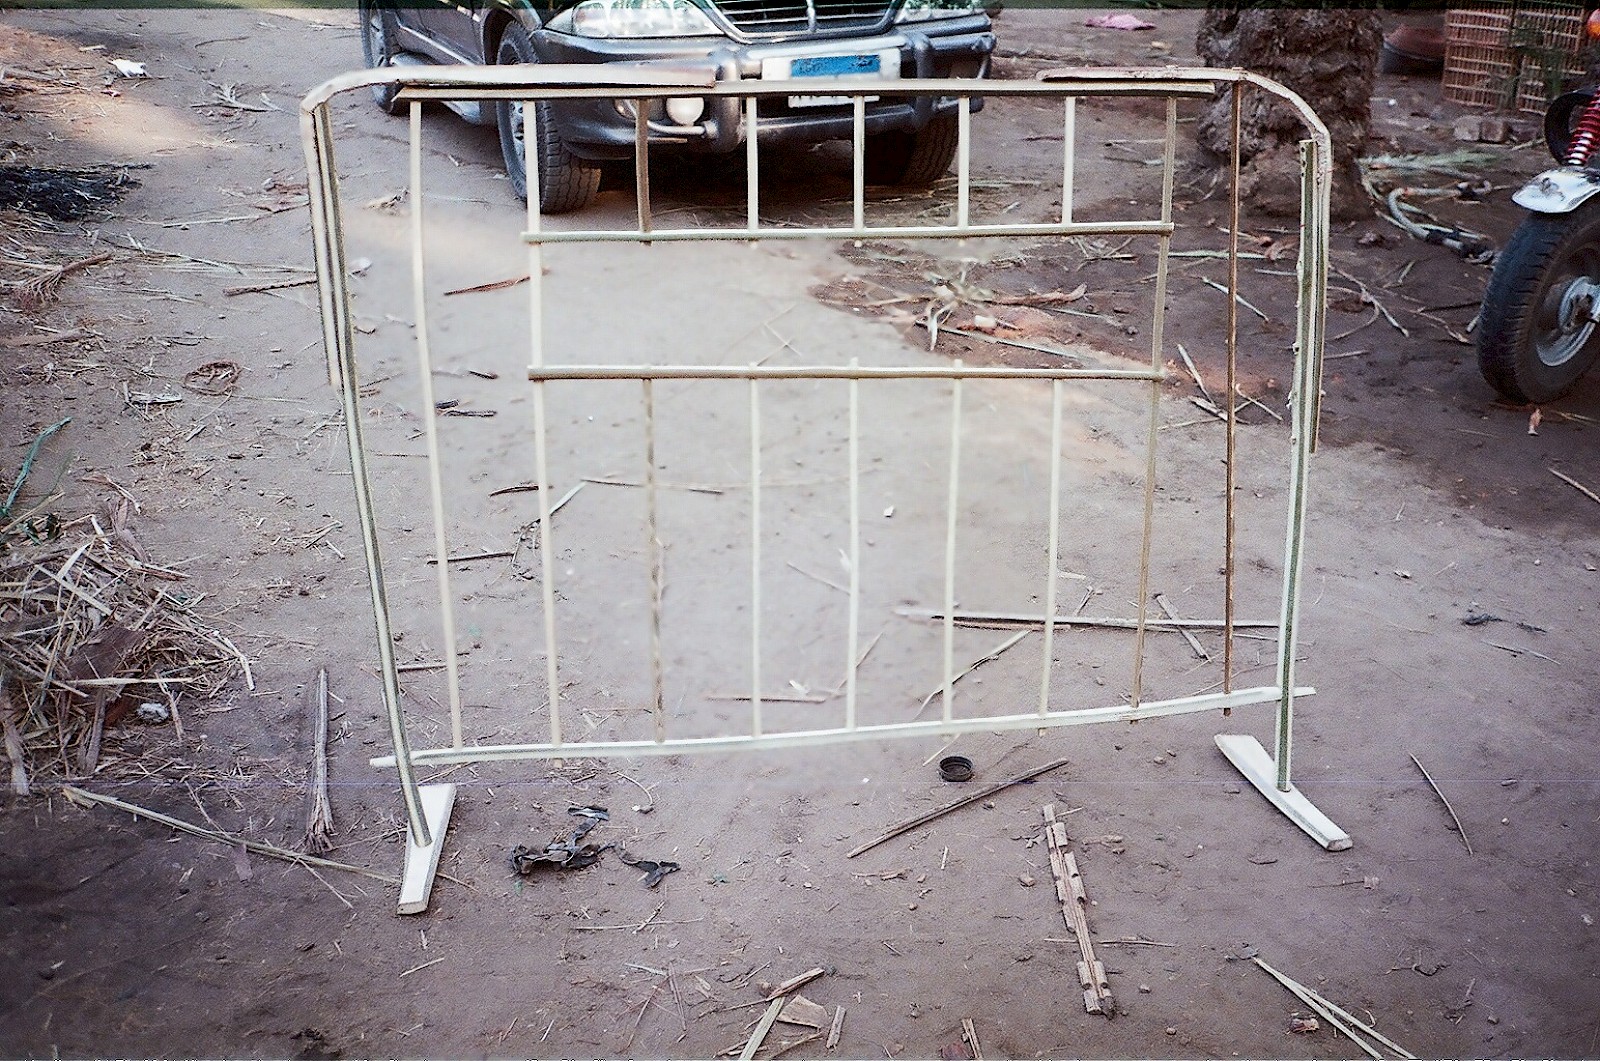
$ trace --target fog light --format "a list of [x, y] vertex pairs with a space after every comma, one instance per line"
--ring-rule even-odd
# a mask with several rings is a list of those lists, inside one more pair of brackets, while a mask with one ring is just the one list
[[691, 126], [705, 113], [705, 102], [702, 98], [694, 97], [677, 97], [668, 99], [666, 103], [666, 112], [670, 119], [678, 126]]

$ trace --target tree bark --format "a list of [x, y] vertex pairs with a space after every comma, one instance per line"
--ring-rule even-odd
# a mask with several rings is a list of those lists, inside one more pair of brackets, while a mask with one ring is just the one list
[[[1375, 11], [1343, 9], [1248, 8], [1213, 6], [1204, 13], [1197, 34], [1197, 50], [1209, 67], [1241, 67], [1276, 80], [1303, 97], [1330, 129], [1333, 147], [1333, 209], [1336, 217], [1347, 218], [1369, 215], [1372, 207], [1361, 184], [1358, 164], [1370, 127], [1372, 89], [1382, 38], [1380, 18]], [[1264, 93], [1245, 91], [1241, 114], [1241, 194], [1254, 206], [1276, 215], [1296, 215], [1300, 206], [1300, 169], [1297, 143], [1306, 136], [1298, 117], [1285, 105]], [[1223, 92], [1200, 119], [1197, 136], [1201, 147], [1220, 162], [1229, 158], [1231, 147], [1231, 94]]]

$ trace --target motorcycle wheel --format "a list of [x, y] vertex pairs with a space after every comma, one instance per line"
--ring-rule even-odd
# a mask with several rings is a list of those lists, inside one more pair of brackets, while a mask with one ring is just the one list
[[1478, 354], [1480, 369], [1486, 381], [1507, 399], [1524, 404], [1550, 401], [1568, 392], [1600, 355], [1600, 332], [1590, 314], [1600, 297], [1600, 203], [1590, 202], [1569, 215], [1532, 214], [1522, 222], [1499, 256], [1486, 291], [1479, 321]]

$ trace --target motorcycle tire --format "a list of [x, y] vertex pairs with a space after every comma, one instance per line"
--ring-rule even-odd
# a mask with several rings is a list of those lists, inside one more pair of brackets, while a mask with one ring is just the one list
[[1568, 215], [1533, 214], [1526, 218], [1500, 253], [1486, 291], [1479, 320], [1477, 349], [1480, 369], [1486, 381], [1505, 398], [1523, 404], [1548, 402], [1570, 391], [1600, 355], [1600, 329], [1590, 317], [1592, 305], [1600, 294], [1600, 202], [1589, 202]]

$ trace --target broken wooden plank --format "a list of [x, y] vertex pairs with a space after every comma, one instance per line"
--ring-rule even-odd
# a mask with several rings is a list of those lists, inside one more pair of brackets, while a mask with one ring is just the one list
[[770, 1003], [739, 1056], [739, 1061], [750, 1061], [758, 1051], [785, 1003], [785, 999], [780, 996]]
[[846, 1015], [846, 1009], [841, 1005], [836, 1007], [831, 1028], [829, 1032], [825, 1046], [826, 1050], [831, 1051], [835, 1050], [838, 1045]]
[[1085, 1012], [1112, 1017], [1115, 1013], [1115, 1000], [1110, 990], [1103, 964], [1096, 957], [1086, 914], [1088, 899], [1074, 855], [1068, 848], [1070, 841], [1064, 824], [1056, 818], [1053, 804], [1046, 804], [1042, 809], [1053, 877], [1064, 920], [1079, 945], [1081, 958], [1077, 965], [1080, 982], [1084, 990]]

